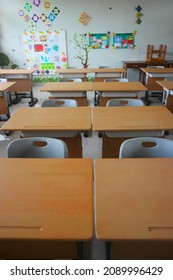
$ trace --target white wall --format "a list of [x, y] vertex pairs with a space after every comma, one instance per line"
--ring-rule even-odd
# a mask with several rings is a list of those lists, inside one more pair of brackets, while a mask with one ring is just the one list
[[[105, 50], [99, 49], [90, 51], [90, 57], [89, 61], [90, 67], [96, 67], [100, 65], [105, 65], [121, 67], [123, 60], [145, 60], [147, 44], [153, 44], [157, 48], [161, 44], [167, 44], [167, 54], [166, 59], [173, 59], [173, 18], [172, 14], [173, 8], [173, 0], [168, 0], [111, 0], [50, 0], [52, 7], [57, 6], [60, 12], [53, 24], [53, 30], [58, 30], [62, 29], [66, 30], [67, 40], [68, 66], [81, 66], [79, 61], [74, 58], [76, 52], [73, 39], [74, 33], [105, 33], [108, 31], [118, 33], [130, 33], [136, 30], [137, 32], [135, 39], [136, 48], [134, 50], [120, 49], [119, 50], [110, 48]], [[29, 30], [29, 23], [27, 23], [19, 16], [18, 11], [23, 8], [26, 2], [32, 4], [34, 0], [22, 0], [18, 1], [12, 0], [0, 1], [1, 6], [0, 13], [0, 51], [6, 53], [10, 58], [12, 63], [17, 63], [20, 67], [27, 66], [22, 35], [24, 30]], [[86, 27], [77, 20], [82, 12], [88, 13], [92, 18]], [[139, 25], [135, 23], [136, 17], [135, 7], [139, 5], [142, 7], [142, 23]], [[44, 9], [42, 0], [39, 8], [35, 8], [28, 14], [33, 15], [34, 11], [39, 15], [43, 12], [48, 14], [49, 12]], [[45, 24], [40, 21], [37, 25], [37, 30], [46, 30]]]

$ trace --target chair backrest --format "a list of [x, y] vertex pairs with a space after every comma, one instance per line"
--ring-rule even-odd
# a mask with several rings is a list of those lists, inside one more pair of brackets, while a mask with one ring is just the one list
[[7, 154], [8, 158], [67, 158], [68, 156], [68, 149], [64, 141], [63, 141], [59, 139], [44, 137], [32, 137], [30, 138], [26, 138], [13, 140], [7, 147]]
[[166, 68], [164, 66], [160, 65], [150, 65], [152, 66], [147, 66], [147, 68]]
[[138, 137], [140, 138], [135, 138], [129, 139], [125, 141], [121, 144], [119, 154], [119, 158], [172, 158], [173, 156], [173, 140], [166, 139], [154, 137]]
[[0, 78], [0, 82], [7, 82], [7, 79], [5, 78]]
[[80, 78], [64, 78], [60, 79], [60, 82], [82, 82], [82, 79]]
[[48, 100], [44, 100], [41, 105], [41, 107], [77, 107], [77, 101], [72, 99], [50, 99]]
[[99, 66], [99, 68], [115, 68], [117, 67], [111, 66]]
[[173, 77], [167, 77], [163, 80], [168, 81], [173, 81]]
[[130, 81], [126, 78], [118, 78], [114, 77], [116, 78], [108, 78], [104, 79], [104, 82], [126, 82]]
[[110, 107], [117, 106], [145, 106], [144, 102], [142, 100], [138, 99], [134, 99], [130, 98], [132, 99], [124, 98], [118, 98], [116, 99], [112, 99], [107, 102], [106, 106]]

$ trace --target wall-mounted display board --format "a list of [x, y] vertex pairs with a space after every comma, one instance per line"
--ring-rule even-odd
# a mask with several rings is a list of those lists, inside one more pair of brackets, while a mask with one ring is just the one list
[[95, 49], [105, 49], [109, 48], [110, 36], [110, 32], [106, 33], [102, 33], [94, 34], [88, 33], [89, 40], [88, 44], [90, 48]]
[[65, 68], [67, 67], [67, 63], [66, 44], [65, 31], [24, 31], [23, 35], [25, 48], [25, 51], [27, 59], [28, 67], [32, 68], [36, 68], [38, 70], [34, 73], [36, 74], [51, 74], [55, 73], [58, 68]]
[[113, 37], [112, 42], [112, 48], [117, 49], [134, 49], [135, 45], [135, 37], [136, 31], [132, 32], [134, 33], [112, 33]]

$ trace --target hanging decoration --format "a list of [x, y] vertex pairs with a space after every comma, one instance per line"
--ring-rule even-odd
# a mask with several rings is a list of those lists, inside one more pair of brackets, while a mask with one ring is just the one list
[[143, 15], [141, 12], [142, 9], [140, 5], [136, 6], [138, 7], [135, 7], [136, 12], [137, 10], [136, 17], [136, 21], [135, 21], [137, 24], [141, 24], [142, 21], [141, 18]]

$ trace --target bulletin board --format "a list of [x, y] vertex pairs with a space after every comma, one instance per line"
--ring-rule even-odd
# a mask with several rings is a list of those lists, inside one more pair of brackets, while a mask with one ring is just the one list
[[91, 34], [90, 33], [88, 34], [89, 40], [88, 44], [90, 48], [95, 49], [105, 49], [109, 48], [110, 37], [110, 33], [109, 32], [107, 33]]
[[135, 45], [135, 36], [136, 32], [132, 32], [134, 33], [112, 33], [113, 36], [112, 41], [112, 48], [117, 49], [134, 49]]
[[24, 31], [23, 35], [24, 41], [25, 50], [28, 66], [28, 67], [37, 69], [35, 74], [51, 74], [55, 73], [58, 68], [67, 68], [67, 59], [66, 44], [66, 40], [65, 31]]

